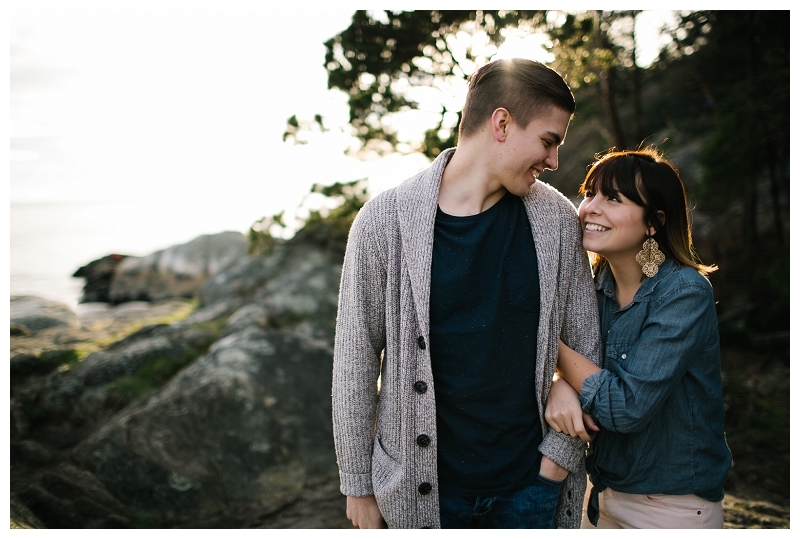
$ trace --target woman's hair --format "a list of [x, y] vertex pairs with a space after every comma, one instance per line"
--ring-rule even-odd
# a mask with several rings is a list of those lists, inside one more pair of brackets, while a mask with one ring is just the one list
[[[620, 193], [644, 209], [645, 225], [656, 230], [653, 237], [666, 257], [683, 267], [692, 267], [705, 276], [719, 269], [714, 265], [709, 266], [702, 264], [693, 247], [684, 185], [675, 167], [652, 146], [635, 151], [610, 151], [602, 155], [596, 155], [596, 160], [590, 167], [579, 192], [582, 196], [587, 191], [595, 193], [601, 192], [606, 196], [614, 196]], [[595, 261], [595, 271], [599, 269], [608, 262], [599, 254]]]

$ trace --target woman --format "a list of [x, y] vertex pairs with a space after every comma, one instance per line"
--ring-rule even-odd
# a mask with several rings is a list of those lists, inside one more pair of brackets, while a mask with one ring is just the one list
[[599, 431], [588, 449], [587, 468], [593, 486], [582, 527], [617, 528], [722, 528], [723, 484], [732, 459], [725, 440], [719, 339], [712, 287], [705, 276], [718, 268], [701, 264], [693, 250], [683, 183], [674, 167], [652, 147], [637, 151], [609, 152], [592, 165], [580, 190], [585, 197], [579, 209], [584, 248], [595, 254], [594, 271], [605, 357], [603, 370], [560, 342], [558, 365], [561, 377], [551, 389], [546, 418], [553, 429], [589, 440], [581, 412], [589, 429]]

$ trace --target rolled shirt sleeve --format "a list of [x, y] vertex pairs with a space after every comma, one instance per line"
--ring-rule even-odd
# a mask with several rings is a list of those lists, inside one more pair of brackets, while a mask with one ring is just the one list
[[628, 433], [641, 431], [654, 417], [711, 337], [711, 323], [715, 318], [713, 293], [709, 284], [698, 281], [681, 282], [662, 296], [652, 297], [654, 301], [637, 337], [637, 327], [627, 327], [624, 318], [618, 318], [611, 326], [606, 344], [606, 368], [591, 375], [584, 380], [579, 397], [582, 408], [604, 428], [614, 432]]

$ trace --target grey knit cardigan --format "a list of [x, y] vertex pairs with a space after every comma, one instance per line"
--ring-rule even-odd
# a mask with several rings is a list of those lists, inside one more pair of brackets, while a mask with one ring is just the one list
[[[441, 177], [454, 149], [443, 152], [427, 169], [369, 201], [358, 214], [350, 231], [342, 272], [334, 356], [332, 397], [334, 437], [343, 495], [353, 496], [375, 495], [380, 511], [390, 528], [440, 528], [438, 495], [435, 385], [432, 374], [429, 341], [429, 305], [434, 224]], [[599, 365], [602, 357], [595, 292], [575, 208], [570, 201], [550, 186], [537, 181], [524, 200], [536, 247], [540, 278], [541, 309], [537, 345], [536, 390], [544, 438], [539, 451], [571, 472], [563, 483], [556, 520], [559, 528], [576, 528], [580, 525], [583, 496], [586, 487], [585, 442], [551, 431], [543, 416], [555, 368], [558, 338]], [[430, 444], [422, 447], [415, 442], [420, 433], [430, 437]]]

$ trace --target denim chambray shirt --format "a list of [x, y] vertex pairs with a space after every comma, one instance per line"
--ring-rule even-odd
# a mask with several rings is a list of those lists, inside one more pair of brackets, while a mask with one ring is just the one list
[[645, 279], [629, 305], [621, 309], [616, 299], [613, 275], [608, 266], [600, 271], [595, 283], [605, 352], [604, 369], [586, 378], [580, 394], [581, 406], [602, 426], [590, 449], [587, 467], [594, 485], [588, 516], [596, 524], [597, 493], [609, 487], [616, 491], [633, 494], [694, 494], [711, 501], [723, 499], [723, 484], [731, 464], [731, 455], [725, 440], [719, 338], [713, 291], [708, 280], [693, 268], [680, 268], [668, 258], [654, 277]]

